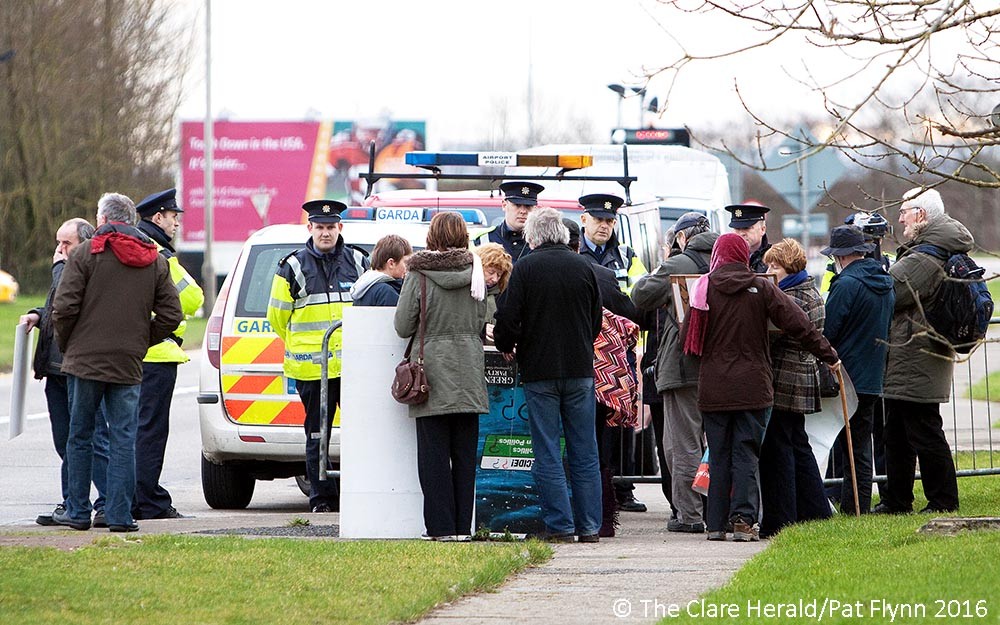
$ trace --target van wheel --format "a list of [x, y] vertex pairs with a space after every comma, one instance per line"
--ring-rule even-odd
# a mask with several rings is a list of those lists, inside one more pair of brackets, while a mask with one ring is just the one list
[[295, 481], [298, 487], [302, 494], [309, 498], [310, 492], [311, 487], [310, 482], [307, 476], [295, 476]]
[[255, 479], [236, 466], [215, 464], [202, 456], [201, 469], [203, 492], [206, 502], [212, 509], [245, 509], [251, 501], [255, 485]]

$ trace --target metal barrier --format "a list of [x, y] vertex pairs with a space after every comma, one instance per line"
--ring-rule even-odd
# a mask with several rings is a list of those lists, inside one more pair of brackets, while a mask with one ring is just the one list
[[330, 421], [327, 417], [329, 409], [328, 383], [329, 379], [329, 341], [333, 333], [342, 326], [342, 321], [337, 320], [328, 328], [323, 337], [321, 345], [321, 354], [320, 421], [320, 448], [318, 476], [321, 482], [331, 478], [340, 478], [340, 471], [328, 469], [329, 461], [329, 449]]
[[[941, 405], [941, 415], [957, 469], [959, 452], [970, 452], [972, 467], [956, 470], [959, 477], [991, 475], [1000, 475], [1000, 445], [994, 442], [993, 430], [992, 403], [987, 384], [985, 400], [974, 400], [971, 396], [971, 387], [981, 380], [986, 380], [991, 372], [991, 361], [1000, 363], [1000, 343], [986, 342], [965, 360], [956, 363], [952, 381], [952, 396], [949, 402]], [[640, 468], [631, 475], [616, 475], [615, 482], [660, 483], [659, 473], [640, 470], [657, 465], [655, 444], [651, 446], [648, 439], [652, 439], [652, 426], [648, 425], [643, 431], [636, 431], [632, 457], [634, 466]], [[615, 450], [613, 460], [617, 466], [627, 466], [628, 445], [622, 444]], [[824, 484], [829, 486], [842, 484], [842, 477], [824, 479]], [[874, 477], [875, 482], [884, 483], [887, 477], [881, 474]], [[1000, 318], [995, 318], [990, 321], [992, 327], [1000, 325]], [[984, 460], [978, 457], [976, 452], [988, 454]], [[884, 411], [876, 411], [876, 415], [884, 415]], [[919, 471], [915, 477], [920, 480]], [[1000, 440], [1000, 430], [996, 436]]]

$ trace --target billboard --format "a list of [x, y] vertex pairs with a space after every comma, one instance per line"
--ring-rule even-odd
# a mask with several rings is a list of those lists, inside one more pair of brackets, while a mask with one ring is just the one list
[[[298, 223], [302, 221], [301, 203], [311, 199], [336, 199], [352, 205], [360, 204], [365, 190], [357, 175], [368, 167], [370, 141], [376, 144], [376, 169], [383, 171], [405, 171], [402, 161], [405, 151], [424, 149], [425, 141], [425, 122], [381, 120], [377, 122], [332, 121], [218, 121], [214, 123], [213, 184], [214, 240], [221, 242], [241, 242], [264, 225], [279, 223]], [[204, 123], [199, 121], [181, 122], [180, 178], [181, 198], [184, 214], [180, 247], [188, 250], [203, 249], [205, 238], [204, 208], [205, 204], [204, 170], [205, 164]], [[403, 183], [424, 182], [385, 180], [382, 188], [401, 188]]]

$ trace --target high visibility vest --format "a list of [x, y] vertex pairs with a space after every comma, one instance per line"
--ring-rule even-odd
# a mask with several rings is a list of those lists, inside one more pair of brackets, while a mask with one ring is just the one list
[[[177, 289], [182, 310], [185, 317], [173, 334], [182, 340], [187, 329], [186, 319], [192, 316], [204, 303], [204, 294], [202, 289], [180, 264], [176, 256], [171, 253], [157, 242], [157, 248], [167, 259], [171, 280]], [[190, 359], [177, 341], [167, 338], [160, 343], [149, 348], [142, 362], [157, 363], [187, 363]]]
[[633, 286], [639, 278], [648, 273], [647, 269], [634, 251], [629, 246], [622, 244], [606, 247], [603, 256], [599, 257], [595, 251], [591, 250], [585, 242], [581, 242], [580, 253], [588, 257], [591, 262], [608, 268], [614, 271], [620, 288], [626, 295], [630, 295]]
[[[272, 328], [284, 342], [285, 348], [283, 366], [286, 377], [300, 380], [319, 380], [321, 376], [322, 338], [334, 321], [342, 319], [343, 309], [352, 303], [350, 288], [369, 266], [368, 258], [362, 250], [344, 244], [341, 238], [335, 251], [325, 256], [314, 251], [310, 240], [305, 247], [281, 259], [272, 282], [267, 318]], [[329, 342], [330, 354], [328, 372], [329, 379], [341, 377], [341, 333], [335, 332]]]

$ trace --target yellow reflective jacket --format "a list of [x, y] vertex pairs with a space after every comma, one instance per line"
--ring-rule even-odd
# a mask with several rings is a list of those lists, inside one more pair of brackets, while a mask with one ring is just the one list
[[[137, 227], [153, 239], [160, 253], [167, 259], [171, 280], [177, 290], [185, 320], [193, 315], [204, 304], [204, 294], [202, 289], [180, 264], [171, 247], [160, 243], [164, 236], [159, 228], [150, 222], [143, 220]], [[190, 359], [177, 340], [170, 338], [150, 347], [142, 362], [157, 363], [187, 363]], [[182, 321], [172, 335], [182, 340], [186, 331], [186, 321]], [[160, 231], [155, 233], [149, 226]]]
[[[287, 377], [299, 380], [319, 380], [321, 376], [322, 337], [333, 322], [341, 319], [344, 307], [351, 305], [350, 287], [370, 265], [364, 251], [345, 244], [342, 236], [332, 252], [325, 254], [316, 251], [310, 238], [305, 247], [288, 255], [279, 262], [272, 284], [267, 316], [272, 328], [284, 342], [285, 348], [283, 368]], [[329, 379], [340, 377], [341, 365], [341, 335], [338, 331], [330, 339]]]

